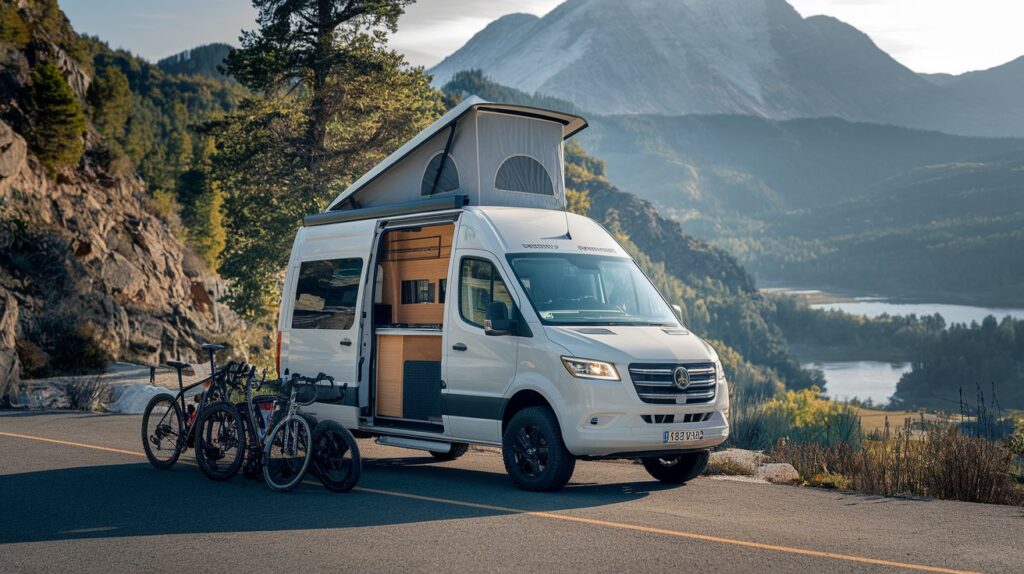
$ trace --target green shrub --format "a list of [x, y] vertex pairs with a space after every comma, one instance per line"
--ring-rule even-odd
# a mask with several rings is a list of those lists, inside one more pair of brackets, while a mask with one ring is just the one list
[[0, 7], [0, 42], [8, 42], [21, 46], [27, 44], [31, 38], [30, 31], [18, 12], [17, 7], [10, 3], [4, 2]]
[[860, 439], [860, 419], [854, 407], [823, 398], [817, 386], [797, 391], [788, 391], [783, 395], [764, 402], [746, 400], [742, 397], [735, 398], [732, 410], [730, 437], [731, 444], [739, 448], [758, 450], [768, 449], [781, 440], [793, 442], [827, 445], [843, 444], [856, 445]]
[[102, 372], [112, 359], [109, 353], [99, 342], [100, 335], [92, 325], [81, 323], [71, 312], [56, 312], [36, 316], [28, 327], [25, 339], [18, 343], [19, 356], [30, 358], [33, 369], [28, 375], [34, 377], [48, 377], [62, 375], [75, 375], [92, 374]]
[[82, 106], [72, 91], [59, 69], [53, 63], [45, 62], [36, 66], [32, 71], [31, 98], [35, 113], [35, 120], [30, 139], [33, 151], [42, 162], [51, 178], [63, 167], [77, 164], [84, 152], [84, 136], [87, 128]]

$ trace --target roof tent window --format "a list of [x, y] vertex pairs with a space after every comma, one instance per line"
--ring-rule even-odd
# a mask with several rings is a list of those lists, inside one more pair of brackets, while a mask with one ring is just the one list
[[[421, 196], [457, 191], [460, 186], [459, 174], [455, 163], [450, 154], [446, 155], [442, 151], [433, 156], [427, 165], [421, 183]], [[444, 158], [444, 166], [438, 179], [438, 172], [442, 164], [442, 158]]]
[[554, 188], [549, 174], [542, 164], [534, 158], [523, 155], [514, 155], [505, 160], [498, 169], [495, 181], [495, 188], [500, 190], [521, 192], [552, 196], [554, 195]]

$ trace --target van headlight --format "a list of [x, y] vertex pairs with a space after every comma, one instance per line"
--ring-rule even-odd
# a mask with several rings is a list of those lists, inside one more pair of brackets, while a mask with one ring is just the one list
[[609, 381], [619, 381], [620, 378], [615, 367], [611, 363], [600, 361], [563, 356], [561, 359], [566, 369], [574, 378], [602, 380]]

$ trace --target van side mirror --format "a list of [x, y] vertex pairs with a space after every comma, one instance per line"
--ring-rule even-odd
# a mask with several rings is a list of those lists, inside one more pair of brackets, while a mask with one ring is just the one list
[[677, 304], [672, 304], [671, 306], [677, 318], [681, 321], [683, 320], [683, 312], [681, 306]]
[[493, 301], [487, 306], [484, 328], [486, 336], [499, 336], [512, 335], [516, 327], [516, 322], [510, 318], [509, 310], [506, 304], [500, 301]]

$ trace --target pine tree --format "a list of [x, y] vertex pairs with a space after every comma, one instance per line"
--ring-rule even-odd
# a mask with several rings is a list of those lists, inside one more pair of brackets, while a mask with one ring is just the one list
[[75, 96], [59, 69], [49, 61], [36, 66], [32, 71], [31, 98], [35, 113], [35, 124], [32, 129], [31, 145], [33, 150], [43, 163], [48, 173], [52, 177], [63, 167], [77, 164], [84, 152], [84, 135], [86, 131], [86, 123], [82, 105]]
[[268, 318], [276, 305], [278, 275], [287, 262], [290, 243], [301, 216], [321, 210], [334, 195], [432, 121], [443, 111], [440, 97], [421, 69], [411, 68], [400, 54], [387, 48], [385, 30], [392, 30], [409, 0], [253, 0], [259, 11], [259, 30], [244, 33], [241, 47], [230, 54], [226, 62], [228, 73], [260, 96], [243, 101], [237, 113], [214, 127], [219, 147], [214, 163], [214, 175], [225, 195], [225, 224], [228, 239], [218, 269], [231, 282], [230, 304], [249, 318]]
[[124, 140], [125, 126], [131, 113], [132, 105], [132, 96], [127, 76], [114, 66], [107, 66], [101, 70], [90, 86], [87, 95], [87, 100], [92, 108], [93, 123], [97, 130], [112, 144], [119, 144]]

